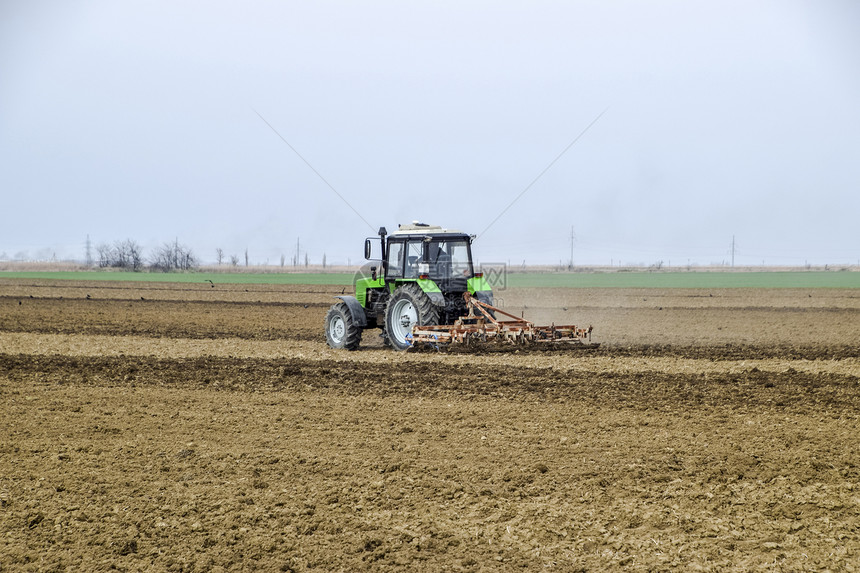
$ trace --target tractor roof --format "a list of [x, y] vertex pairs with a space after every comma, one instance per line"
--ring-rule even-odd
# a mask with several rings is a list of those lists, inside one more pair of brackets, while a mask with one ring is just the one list
[[399, 225], [397, 230], [391, 233], [392, 237], [397, 236], [432, 235], [448, 234], [457, 235], [464, 235], [466, 234], [458, 230], [450, 229], [446, 229], [440, 226], [414, 222], [411, 224], [403, 224]]

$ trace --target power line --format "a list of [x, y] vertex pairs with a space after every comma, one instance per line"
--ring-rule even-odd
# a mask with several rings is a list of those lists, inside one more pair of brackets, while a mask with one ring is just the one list
[[260, 118], [295, 154], [321, 179], [362, 221], [364, 221], [371, 230], [371, 231], [375, 231], [374, 227], [348, 202], [345, 197], [338, 192], [295, 148], [257, 111], [253, 110]]
[[610, 107], [607, 107], [572, 140], [523, 190], [503, 209], [496, 218], [491, 221], [489, 225], [477, 236], [480, 237], [518, 201], [561, 157], [607, 112]]

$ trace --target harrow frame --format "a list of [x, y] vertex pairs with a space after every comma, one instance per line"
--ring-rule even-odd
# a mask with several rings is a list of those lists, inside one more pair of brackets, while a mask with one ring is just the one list
[[[438, 350], [453, 344], [501, 343], [515, 346], [565, 344], [580, 347], [594, 348], [599, 345], [591, 342], [592, 326], [580, 327], [573, 325], [562, 325], [538, 326], [531, 322], [470, 296], [468, 292], [464, 294], [469, 314], [458, 319], [452, 325], [434, 325], [414, 326], [409, 341], [412, 347], [428, 345]], [[507, 318], [501, 320], [495, 317], [500, 315]]]

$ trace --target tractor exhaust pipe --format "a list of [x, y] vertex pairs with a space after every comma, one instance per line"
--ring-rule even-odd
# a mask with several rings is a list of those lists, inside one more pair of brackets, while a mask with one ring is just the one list
[[386, 246], [385, 239], [387, 235], [387, 229], [383, 226], [379, 228], [378, 234], [380, 238], [383, 276], [387, 276], [387, 259]]

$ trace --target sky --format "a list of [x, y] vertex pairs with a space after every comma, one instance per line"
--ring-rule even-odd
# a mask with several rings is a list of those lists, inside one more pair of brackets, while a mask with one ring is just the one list
[[149, 254], [166, 242], [180, 241], [205, 262], [214, 262], [218, 249], [256, 264], [289, 264], [298, 247], [301, 262], [361, 263], [364, 237], [417, 220], [476, 234], [472, 252], [480, 262], [567, 264], [583, 265], [713, 265], [737, 265], [860, 264], [860, 4], [848, 0], [608, 1], [368, 2], [0, 0], [0, 259], [84, 259], [87, 246], [133, 239]]

